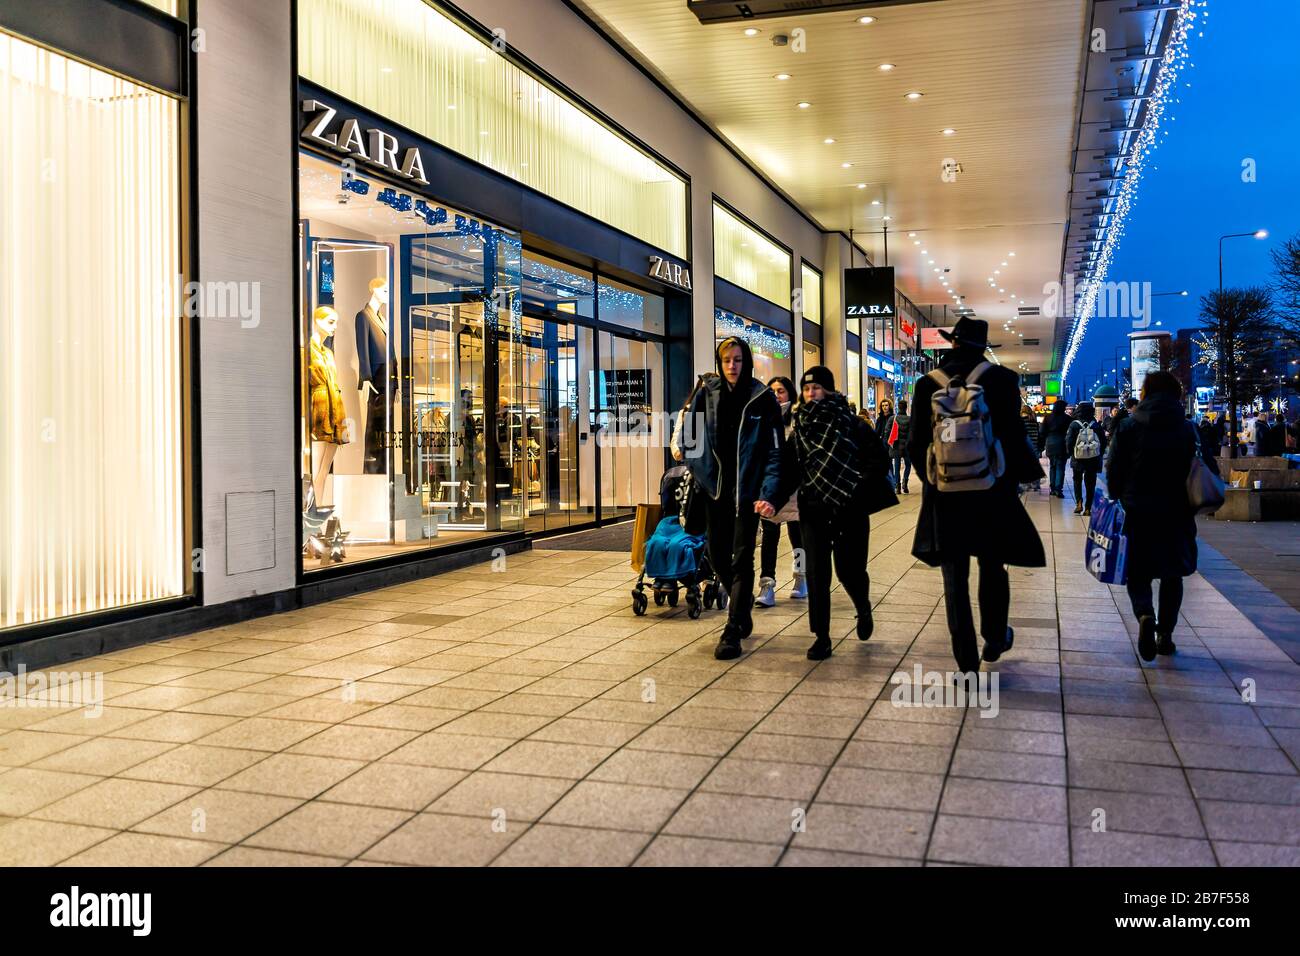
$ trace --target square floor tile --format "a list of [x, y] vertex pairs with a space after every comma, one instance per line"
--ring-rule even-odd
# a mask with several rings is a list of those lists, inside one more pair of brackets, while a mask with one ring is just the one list
[[249, 846], [326, 856], [349, 858], [356, 856], [386, 836], [412, 816], [404, 811], [315, 801], [301, 806], [243, 841]]

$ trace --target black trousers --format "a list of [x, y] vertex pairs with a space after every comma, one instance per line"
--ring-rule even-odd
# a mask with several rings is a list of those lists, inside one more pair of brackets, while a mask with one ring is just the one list
[[737, 516], [734, 491], [724, 491], [718, 500], [708, 502], [706, 540], [711, 563], [729, 597], [728, 612], [728, 627], [739, 630], [740, 634], [746, 636], [752, 629], [752, 613], [754, 581], [754, 563], [757, 528], [760, 518], [750, 507]]
[[1183, 579], [1179, 576], [1160, 578], [1159, 597], [1159, 612], [1157, 616], [1153, 600], [1153, 578], [1136, 578], [1130, 575], [1127, 585], [1127, 590], [1135, 616], [1139, 617], [1155, 615], [1157, 619], [1157, 634], [1171, 635], [1177, 623], [1183, 597]]
[[830, 622], [830, 591], [832, 568], [860, 617], [870, 614], [869, 581], [867, 565], [870, 518], [864, 513], [831, 515], [801, 508], [801, 528], [806, 558], [805, 571], [808, 589], [809, 629], [816, 637], [829, 636]]
[[[941, 565], [947, 621], [955, 660], [962, 670], [975, 670], [979, 660], [969, 587], [970, 557], [963, 555], [944, 560]], [[1010, 599], [1009, 577], [1004, 564], [992, 559], [978, 558], [980, 577], [978, 593], [980, 608], [980, 634], [986, 640], [1000, 645], [1006, 638]]]
[[[761, 577], [776, 578], [776, 558], [781, 535], [781, 525], [763, 520], [762, 527], [760, 558]], [[792, 548], [797, 550], [803, 547], [799, 522], [793, 521], [786, 524]], [[796, 567], [801, 567], [796, 555]]]
[[1075, 499], [1083, 504], [1086, 511], [1091, 509], [1097, 483], [1098, 471], [1089, 467], [1083, 466], [1077, 463], [1072, 463], [1073, 485]]

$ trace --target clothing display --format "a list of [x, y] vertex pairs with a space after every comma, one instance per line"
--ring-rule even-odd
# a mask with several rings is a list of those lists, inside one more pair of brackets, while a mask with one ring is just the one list
[[[388, 348], [388, 330], [385, 322], [369, 302], [356, 316], [356, 338], [359, 373], [359, 383], [366, 395], [366, 419], [364, 441], [364, 474], [386, 474], [386, 451], [385, 434], [388, 430], [386, 420], [389, 401], [395, 392], [398, 380], [397, 374], [390, 375]], [[372, 385], [372, 390], [364, 390], [366, 384]]]
[[341, 445], [351, 441], [342, 394], [338, 384], [337, 370], [333, 351], [314, 337], [310, 340], [309, 378], [311, 421], [311, 438], [315, 441], [323, 441]]

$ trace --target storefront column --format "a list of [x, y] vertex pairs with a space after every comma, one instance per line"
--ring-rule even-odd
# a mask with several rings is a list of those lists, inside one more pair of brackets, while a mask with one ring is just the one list
[[850, 266], [850, 246], [846, 238], [837, 233], [824, 234], [823, 315], [823, 345], [822, 362], [832, 371], [840, 391], [847, 393], [847, 357], [846, 338], [847, 330], [844, 312], [844, 270]]
[[197, 6], [205, 49], [197, 55], [198, 223], [198, 277], [204, 289], [223, 289], [227, 300], [245, 306], [238, 315], [206, 315], [200, 320], [198, 406], [202, 517], [201, 587], [205, 605], [292, 588], [296, 579], [297, 508], [294, 373], [294, 116], [290, 5], [250, 0], [224, 0]]

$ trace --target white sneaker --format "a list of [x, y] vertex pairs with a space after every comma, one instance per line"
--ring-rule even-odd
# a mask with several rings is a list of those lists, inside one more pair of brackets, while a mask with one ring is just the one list
[[756, 606], [769, 608], [775, 606], [775, 596], [774, 591], [776, 581], [772, 578], [764, 577], [760, 579], [760, 591], [755, 601]]
[[808, 593], [806, 577], [803, 573], [796, 573], [794, 576], [794, 586], [790, 596], [795, 599], [806, 599]]

